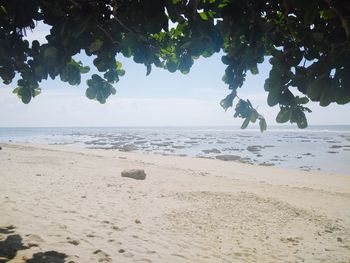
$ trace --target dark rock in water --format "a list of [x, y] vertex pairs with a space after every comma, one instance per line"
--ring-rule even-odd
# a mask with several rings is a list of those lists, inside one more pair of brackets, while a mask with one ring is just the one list
[[330, 148], [334, 149], [341, 148], [343, 146], [337, 145], [332, 145]]
[[244, 150], [242, 149], [237, 148], [233, 147], [229, 147], [227, 148], [223, 148], [222, 151], [240, 151], [240, 152]]
[[2, 147], [0, 145], [0, 150], [2, 150]]
[[172, 144], [168, 142], [161, 142], [157, 143], [151, 142], [151, 145], [161, 147], [166, 147], [170, 145]]
[[247, 151], [254, 152], [252, 153], [260, 151], [262, 148], [262, 146], [256, 145], [251, 145], [253, 146], [248, 146], [247, 149]]
[[124, 145], [118, 150], [125, 152], [127, 152], [137, 150], [137, 147], [135, 145], [131, 144], [126, 144], [128, 145]]
[[84, 142], [84, 144], [91, 145], [107, 145], [107, 144], [103, 139], [101, 140], [96, 140], [88, 141]]
[[274, 166], [274, 164], [265, 162], [264, 163], [260, 163], [259, 165], [264, 166]]
[[241, 158], [241, 161], [245, 163], [250, 163], [251, 162], [251, 158], [247, 157], [243, 157], [245, 158]]
[[204, 150], [201, 151], [207, 154], [212, 153], [221, 153], [221, 151], [215, 148], [212, 149]]
[[310, 153], [306, 153], [301, 155], [305, 156], [312, 156], [312, 154]]
[[183, 143], [190, 144], [197, 144], [200, 142], [196, 141], [194, 141], [190, 140], [192, 141], [186, 141]]
[[148, 142], [145, 140], [137, 140], [139, 141], [135, 141], [134, 144], [144, 144]]
[[183, 149], [187, 147], [185, 146], [180, 146], [182, 145], [176, 146], [178, 145], [173, 145], [170, 147], [177, 149]]
[[241, 157], [236, 155], [219, 155], [214, 158], [225, 161], [242, 161]]
[[329, 140], [325, 142], [329, 143], [339, 143], [339, 142], [332, 140]]
[[146, 174], [144, 170], [140, 169], [129, 169], [131, 170], [126, 170], [122, 171], [121, 175], [122, 177], [126, 177], [138, 180], [144, 180], [146, 178]]

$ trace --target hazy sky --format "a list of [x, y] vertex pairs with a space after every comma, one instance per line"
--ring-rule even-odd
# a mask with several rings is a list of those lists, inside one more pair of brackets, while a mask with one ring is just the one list
[[[91, 73], [86, 74], [80, 86], [73, 86], [59, 81], [59, 79], [41, 82], [42, 94], [31, 101], [30, 105], [24, 105], [12, 92], [16, 85], [15, 81], [10, 86], [0, 85], [0, 127], [25, 126], [131, 126], [218, 125], [240, 125], [243, 120], [233, 118], [233, 110], [224, 111], [219, 104], [220, 100], [228, 94], [228, 88], [221, 80], [225, 67], [221, 62], [220, 55], [218, 54], [210, 58], [197, 60], [189, 74], [173, 73], [153, 67], [152, 73], [146, 77], [146, 68], [142, 65], [136, 64], [130, 59], [119, 58], [127, 74], [115, 86], [117, 90], [117, 95], [109, 97], [106, 104], [102, 105], [85, 97], [86, 79]], [[249, 98], [253, 104], [265, 117], [269, 125], [275, 125], [275, 117], [278, 111], [278, 106], [272, 108], [267, 106], [266, 98], [267, 94], [263, 88], [264, 81], [268, 74], [269, 64], [265, 63], [260, 66], [260, 74], [256, 76], [248, 76], [246, 83], [239, 91], [240, 98]], [[310, 125], [323, 124], [350, 124], [350, 105], [341, 106], [335, 104], [325, 108], [320, 107], [317, 103], [313, 103], [308, 106], [314, 111], [307, 115]], [[31, 40], [37, 38], [44, 42], [44, 37], [47, 31], [45, 27], [41, 26], [27, 37]], [[92, 61], [82, 56], [78, 58], [89, 65]]]

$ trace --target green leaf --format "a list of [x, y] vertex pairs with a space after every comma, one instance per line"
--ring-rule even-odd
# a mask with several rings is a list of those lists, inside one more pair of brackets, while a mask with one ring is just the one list
[[115, 93], [117, 92], [115, 88], [114, 87], [112, 88], [111, 89], [112, 96], [113, 95], [117, 94]]
[[166, 65], [167, 68], [169, 72], [174, 73], [177, 69], [177, 64], [171, 60], [167, 62]]
[[262, 132], [266, 130], [267, 128], [267, 124], [265, 118], [264, 119], [261, 115], [259, 119], [259, 123], [260, 131]]
[[29, 104], [30, 100], [31, 102], [32, 95], [31, 90], [27, 88], [22, 88], [21, 91], [22, 91], [21, 94], [21, 99], [24, 104]]
[[269, 106], [274, 106], [278, 104], [279, 100], [279, 98], [280, 94], [278, 92], [274, 91], [270, 91], [268, 94], [268, 96], [267, 101]]
[[79, 69], [80, 73], [84, 74], [89, 72], [90, 71], [90, 67], [88, 66], [81, 67], [83, 66], [79, 67]]
[[40, 88], [36, 88], [35, 90], [34, 88], [34, 92], [33, 97], [35, 97], [41, 94], [41, 89]]
[[259, 116], [258, 112], [254, 109], [253, 109], [250, 116], [250, 121], [253, 123], [257, 122], [256, 121]]
[[202, 20], [208, 20], [208, 17], [206, 13], [204, 12], [200, 12], [199, 15], [200, 16]]
[[56, 47], [52, 46], [48, 46], [44, 51], [44, 53], [43, 53], [45, 58], [48, 59], [53, 59], [53, 60], [57, 58], [58, 56], [58, 49]]
[[320, 13], [320, 17], [327, 20], [332, 19], [336, 17], [336, 13], [331, 9], [326, 9], [328, 10], [321, 10]]
[[327, 85], [324, 85], [321, 95], [320, 100], [320, 106], [325, 107], [329, 105], [335, 99], [335, 95], [333, 91], [331, 86]]
[[339, 88], [336, 94], [336, 101], [337, 103], [342, 105], [346, 104], [350, 102], [350, 91], [344, 88], [340, 88], [340, 90]]
[[295, 98], [295, 102], [298, 104], [307, 104], [309, 101], [310, 100], [306, 97], [302, 97], [296, 96]]
[[228, 108], [233, 106], [233, 101], [236, 96], [236, 90], [235, 90], [228, 95], [222, 100], [221, 100], [220, 104], [222, 108], [223, 108], [226, 112]]
[[89, 48], [91, 52], [95, 52], [99, 50], [100, 50], [101, 46], [102, 48], [103, 43], [104, 42], [99, 39], [95, 39], [90, 45]]
[[247, 101], [249, 107], [253, 108], [252, 104], [249, 99], [245, 100]]
[[307, 90], [307, 94], [311, 100], [316, 101], [314, 100], [318, 100], [321, 94], [322, 90], [322, 84], [319, 80], [315, 80], [308, 86]]
[[255, 67], [251, 67], [250, 70], [253, 75], [255, 75], [259, 74], [259, 71], [257, 66], [253, 66]]
[[118, 61], [116, 61], [116, 68], [117, 70], [121, 70], [122, 68], [122, 63]]
[[2, 5], [0, 5], [0, 15], [1, 13], [6, 15], [7, 13], [7, 12], [4, 6]]
[[18, 93], [21, 88], [22, 87], [17, 87], [13, 90], [13, 94], [18, 94]]
[[43, 76], [45, 74], [46, 70], [43, 66], [39, 65], [38, 66], [34, 68], [34, 74], [39, 77]]
[[184, 56], [180, 59], [179, 68], [182, 74], [188, 74], [190, 71], [190, 69], [193, 64], [193, 60], [191, 56], [187, 55], [185, 56]]
[[307, 127], [308, 125], [306, 117], [304, 113], [304, 112], [301, 111], [297, 122], [298, 128], [303, 129]]
[[87, 98], [92, 99], [90, 100], [95, 99], [97, 91], [96, 93], [96, 90], [91, 87], [87, 88], [87, 89], [85, 93]]
[[288, 107], [284, 107], [282, 108], [281, 108], [276, 118], [276, 121], [279, 123], [284, 123], [288, 121], [289, 121], [290, 117], [290, 108]]
[[306, 117], [304, 112], [303, 111], [304, 108], [299, 106], [297, 106], [291, 109], [290, 119], [291, 123], [297, 123], [298, 127], [302, 129], [306, 128], [308, 125]]
[[248, 125], [250, 121], [250, 118], [246, 118], [243, 123], [241, 127], [241, 129], [243, 129], [247, 128]]
[[149, 63], [147, 66], [146, 64], [147, 69], [146, 76], [148, 76], [151, 72], [152, 67]]

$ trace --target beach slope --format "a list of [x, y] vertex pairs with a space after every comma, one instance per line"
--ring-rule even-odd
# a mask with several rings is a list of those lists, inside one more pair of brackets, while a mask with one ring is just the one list
[[[335, 175], [297, 171], [215, 160], [140, 154], [114, 151], [79, 149], [59, 146], [1, 143], [0, 160], [0, 262], [45, 262], [262, 262], [350, 262], [350, 176]], [[120, 176], [124, 169], [144, 169], [147, 175], [144, 181]]]

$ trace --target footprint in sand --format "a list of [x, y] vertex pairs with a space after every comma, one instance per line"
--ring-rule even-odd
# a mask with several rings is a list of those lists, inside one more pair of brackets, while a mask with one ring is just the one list
[[2, 227], [0, 227], [0, 234], [10, 234], [14, 233], [15, 226], [11, 225], [10, 226]]
[[116, 231], [122, 231], [126, 230], [126, 227], [124, 227], [112, 226], [111, 228]]
[[70, 244], [77, 246], [80, 244], [80, 241], [75, 239], [72, 239], [68, 237], [65, 239], [69, 240], [67, 242]]
[[40, 243], [44, 242], [44, 241], [40, 236], [33, 234], [27, 234], [26, 237], [26, 242], [29, 247], [38, 247]]
[[106, 253], [99, 249], [95, 251], [92, 253], [98, 257], [98, 262], [112, 262], [112, 260], [110, 256]]

